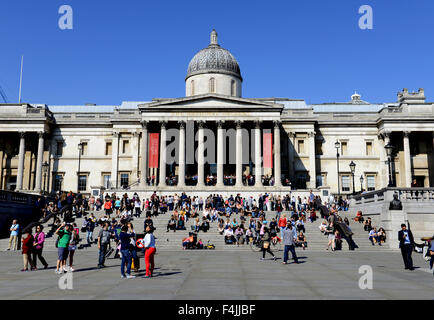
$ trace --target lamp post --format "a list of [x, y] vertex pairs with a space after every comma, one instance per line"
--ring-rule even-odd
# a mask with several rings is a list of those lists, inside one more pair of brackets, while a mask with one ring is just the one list
[[80, 166], [81, 156], [83, 148], [83, 143], [79, 143], [78, 146], [79, 153], [78, 160], [78, 164], [77, 181], [77, 193], [79, 192], [80, 176]]
[[361, 190], [361, 194], [363, 191], [363, 184], [364, 178], [362, 174], [360, 177]]
[[43, 189], [44, 194], [46, 191], [46, 177], [49, 169], [49, 165], [47, 161], [45, 161], [42, 165], [42, 170], [44, 174]]
[[392, 187], [392, 176], [391, 159], [394, 147], [389, 142], [384, 148], [386, 149], [386, 153], [388, 158], [387, 162], [388, 164], [389, 176], [389, 180], [388, 187]]
[[336, 155], [337, 161], [337, 172], [338, 188], [338, 197], [340, 193], [340, 185], [339, 168], [339, 155], [340, 157], [339, 153], [340, 143], [338, 140], [335, 143], [336, 153], [337, 151]]
[[351, 172], [352, 176], [353, 190], [353, 196], [355, 193], [355, 181], [354, 176], [356, 164], [352, 161], [351, 162], [349, 165]]

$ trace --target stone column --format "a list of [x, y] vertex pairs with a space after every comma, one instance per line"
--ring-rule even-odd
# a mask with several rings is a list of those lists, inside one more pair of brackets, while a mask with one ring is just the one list
[[25, 132], [19, 132], [20, 140], [19, 149], [18, 170], [17, 175], [16, 190], [19, 191], [23, 189], [23, 176], [24, 168], [25, 148]]
[[135, 181], [133, 182], [137, 182], [138, 178], [138, 170], [139, 142], [139, 132], [133, 132], [132, 135], [133, 136], [132, 143], [132, 148], [131, 148], [133, 153], [132, 156], [132, 163], [133, 161], [132, 168], [132, 177]]
[[185, 152], [186, 148], [185, 135], [185, 130], [186, 122], [184, 121], [179, 121], [179, 148], [178, 179], [178, 187], [184, 187], [185, 185]]
[[112, 162], [111, 183], [111, 187], [114, 188], [118, 188], [118, 168], [119, 158], [118, 160], [119, 153], [119, 149], [120, 133], [118, 132], [113, 132], [112, 135]]
[[[387, 187], [389, 182], [389, 170], [387, 153], [385, 148], [384, 148], [390, 141], [390, 132], [384, 132], [379, 136], [380, 154], [380, 170], [381, 188]], [[380, 139], [384, 140], [381, 143]]]
[[44, 132], [38, 132], [38, 151], [36, 163], [36, 176], [35, 187], [35, 191], [41, 191], [42, 179], [42, 167], [43, 159], [44, 139]]
[[216, 185], [220, 187], [224, 186], [224, 135], [223, 128], [224, 122], [222, 121], [217, 121], [217, 183]]
[[316, 164], [315, 143], [315, 132], [310, 132], [309, 135], [309, 161], [310, 173], [309, 171], [310, 179], [310, 188], [315, 190], [316, 186]]
[[140, 186], [142, 187], [146, 186], [146, 183], [148, 175], [148, 131], [147, 129], [148, 121], [142, 121], [141, 124], [142, 125], [141, 152], [140, 172], [141, 172]]
[[258, 187], [262, 187], [262, 167], [261, 146], [261, 121], [255, 121], [255, 186]]
[[167, 121], [160, 121], [161, 130], [160, 139], [160, 163], [159, 167], [160, 171], [159, 180], [159, 186], [166, 186], [166, 129]]
[[408, 131], [404, 131], [403, 134], [404, 154], [405, 177], [405, 186], [403, 186], [408, 188], [411, 187], [412, 176], [411, 163], [410, 149], [409, 138], [410, 132]]
[[293, 132], [288, 132], [288, 162], [289, 178], [292, 184], [293, 183], [295, 182], [293, 180], [294, 176], [294, 151], [295, 151], [293, 143], [295, 135], [295, 133]]
[[204, 129], [203, 131], [204, 125], [204, 121], [198, 121], [198, 154], [197, 158], [198, 168], [198, 177], [197, 186], [203, 187], [204, 185], [204, 167], [205, 163], [204, 156]]
[[242, 175], [242, 165], [243, 167], [242, 160], [242, 122], [240, 121], [236, 121], [236, 186], [239, 187], [243, 186]]
[[281, 186], [281, 162], [280, 141], [280, 121], [275, 121], [273, 122], [274, 126], [274, 170], [275, 186]]

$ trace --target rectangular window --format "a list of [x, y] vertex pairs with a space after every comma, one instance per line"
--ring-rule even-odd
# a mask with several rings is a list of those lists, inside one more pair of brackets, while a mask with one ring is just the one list
[[62, 190], [62, 186], [63, 176], [58, 174], [56, 174], [54, 178], [54, 190], [56, 191], [60, 191]]
[[375, 190], [375, 175], [367, 175], [367, 191], [371, 191]]
[[82, 146], [81, 155], [84, 156], [82, 155], [87, 155], [88, 149], [88, 143], [86, 142], [81, 142]]
[[79, 182], [78, 187], [79, 191], [85, 191], [87, 188], [87, 175], [80, 175], [79, 178]]
[[111, 175], [104, 175], [103, 178], [103, 184], [104, 188], [109, 189], [111, 188]]
[[341, 177], [342, 185], [342, 191], [350, 191], [350, 176], [346, 175]]
[[298, 153], [300, 154], [304, 154], [304, 140], [298, 140]]
[[112, 142], [106, 142], [105, 153], [105, 155], [111, 155], [112, 153]]
[[56, 151], [56, 155], [58, 156], [62, 156], [63, 154], [63, 142], [59, 141], [57, 143]]
[[123, 140], [122, 147], [122, 153], [124, 154], [128, 153], [129, 149], [128, 151], [129, 144], [129, 140]]
[[367, 156], [371, 156], [372, 154], [372, 142], [366, 142], [366, 154]]
[[121, 179], [120, 180], [121, 187], [127, 187], [129, 184], [129, 174], [127, 173], [122, 173], [120, 176]]
[[343, 156], [348, 154], [347, 147], [347, 142], [341, 142], [341, 155]]

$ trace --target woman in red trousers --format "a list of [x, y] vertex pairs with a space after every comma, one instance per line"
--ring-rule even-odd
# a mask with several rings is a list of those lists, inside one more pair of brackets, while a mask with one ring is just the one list
[[152, 275], [154, 268], [154, 256], [156, 251], [155, 244], [155, 238], [153, 234], [154, 228], [150, 226], [146, 226], [146, 234], [144, 239], [145, 253], [146, 274], [145, 277], [146, 278], [152, 277]]

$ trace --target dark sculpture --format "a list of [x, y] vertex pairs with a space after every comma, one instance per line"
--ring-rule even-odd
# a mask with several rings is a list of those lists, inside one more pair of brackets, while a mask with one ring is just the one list
[[402, 210], [402, 204], [400, 200], [398, 199], [398, 195], [395, 193], [393, 196], [394, 199], [390, 202], [389, 210]]

